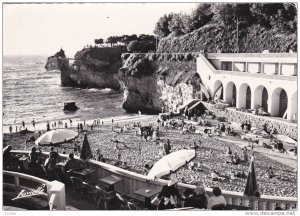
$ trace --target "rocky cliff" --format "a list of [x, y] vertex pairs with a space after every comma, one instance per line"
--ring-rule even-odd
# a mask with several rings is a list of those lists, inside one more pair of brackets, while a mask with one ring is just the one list
[[120, 85], [118, 81], [115, 77], [119, 69], [122, 65], [121, 57], [122, 49], [117, 47], [118, 48], [87, 48], [80, 51], [75, 55], [75, 60], [72, 66], [71, 66], [65, 70], [62, 70], [62, 75], [61, 77], [62, 85], [67, 86], [78, 86], [84, 88], [110, 88], [114, 90], [120, 90]]
[[122, 55], [123, 67], [120, 69], [117, 77], [121, 85], [124, 92], [124, 97], [123, 108], [128, 112], [156, 113], [160, 112], [163, 105], [166, 109], [166, 110], [175, 111], [175, 109], [186, 101], [191, 99], [196, 96], [199, 91], [199, 84], [200, 80], [199, 76], [196, 72], [196, 59], [197, 53], [193, 54], [189, 53], [167, 54], [150, 53], [146, 54], [130, 54], [126, 53]]
[[218, 52], [227, 53], [233, 53], [237, 52], [246, 53], [259, 53], [264, 50], [268, 50], [271, 52], [287, 52], [291, 50], [297, 51], [297, 37], [296, 33], [284, 32], [280, 32], [276, 29], [268, 29], [259, 25], [252, 25], [239, 31], [239, 36], [238, 51], [237, 49], [236, 28], [229, 28], [213, 23], [212, 24], [208, 24], [190, 33], [177, 37], [170, 35], [161, 39], [158, 48], [158, 52], [193, 52], [202, 51], [206, 53], [214, 53]]

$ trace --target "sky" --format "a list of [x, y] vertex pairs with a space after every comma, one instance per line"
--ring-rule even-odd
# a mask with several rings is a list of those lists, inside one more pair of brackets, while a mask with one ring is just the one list
[[58, 51], [62, 47], [65, 51], [68, 57], [72, 57], [85, 46], [89, 44], [94, 44], [94, 39], [99, 38], [106, 38], [110, 36], [129, 34], [152, 34], [156, 23], [160, 17], [167, 13], [176, 12], [190, 13], [196, 7], [197, 3], [88, 3], [84, 4], [74, 3], [75, 4], [66, 3], [64, 4], [3, 4], [3, 55], [52, 55]]

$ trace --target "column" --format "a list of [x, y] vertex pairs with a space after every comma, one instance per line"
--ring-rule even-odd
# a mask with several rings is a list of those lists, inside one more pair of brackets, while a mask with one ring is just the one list
[[48, 193], [51, 198], [52, 193], [53, 194], [55, 194], [55, 196], [53, 200], [50, 200], [54, 203], [52, 203], [56, 208], [58, 210], [65, 210], [66, 208], [66, 201], [65, 190], [65, 186], [64, 184], [56, 180], [51, 182], [50, 189]]

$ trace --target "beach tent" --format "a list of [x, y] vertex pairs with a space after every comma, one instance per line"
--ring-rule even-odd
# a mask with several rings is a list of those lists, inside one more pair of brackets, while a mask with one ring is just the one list
[[201, 91], [205, 96], [208, 101], [210, 99], [210, 95], [208, 91], [202, 83], [200, 83]]
[[214, 101], [219, 100], [221, 96], [223, 90], [223, 86], [221, 85], [216, 91], [214, 95]]
[[204, 111], [208, 109], [200, 102], [202, 101], [200, 101], [198, 102], [189, 108], [188, 111], [191, 112], [196, 113], [200, 115], [206, 112]]
[[160, 160], [156, 162], [146, 177], [150, 179], [159, 178], [170, 173], [175, 171], [181, 167], [181, 166], [185, 165], [195, 158], [196, 154], [194, 149], [190, 150], [181, 150], [174, 152], [171, 153], [161, 158]]
[[65, 129], [61, 129], [57, 130], [52, 130], [47, 132], [39, 137], [35, 142], [36, 145], [46, 145], [57, 144], [69, 141], [74, 139], [78, 137], [78, 133], [74, 131]]

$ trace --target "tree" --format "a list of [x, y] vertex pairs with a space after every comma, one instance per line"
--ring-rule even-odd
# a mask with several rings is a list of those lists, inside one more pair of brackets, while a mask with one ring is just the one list
[[141, 41], [155, 41], [156, 40], [154, 35], [150, 35], [143, 34], [139, 35], [138, 40]]
[[96, 44], [102, 45], [104, 42], [105, 41], [101, 38], [97, 39], [95, 39], [94, 43], [95, 41], [95, 45]]
[[112, 46], [111, 47], [113, 47], [113, 45], [117, 43], [118, 41], [118, 37], [116, 36], [111, 36], [107, 38], [106, 43], [108, 43]]
[[189, 21], [186, 26], [186, 29], [190, 32], [196, 29], [198, 29], [202, 27], [211, 21], [213, 16], [214, 16], [212, 9], [212, 5], [208, 3], [201, 3], [199, 4], [198, 4], [197, 8], [192, 11]]
[[168, 36], [171, 32], [169, 29], [169, 21], [171, 21], [173, 14], [167, 14], [169, 15], [165, 15], [159, 19], [155, 26], [154, 33], [156, 35], [160, 38]]
[[156, 46], [155, 41], [141, 41], [135, 40], [133, 41], [132, 41], [128, 44], [127, 49], [130, 52], [140, 52], [144, 53], [148, 52], [152, 50], [155, 50]]
[[170, 32], [174, 33], [176, 37], [177, 36], [182, 35], [185, 33], [186, 33], [185, 25], [186, 21], [184, 20], [188, 20], [188, 16], [186, 15], [180, 14], [182, 13], [178, 13], [173, 15], [171, 20], [169, 21], [169, 25], [168, 27]]

